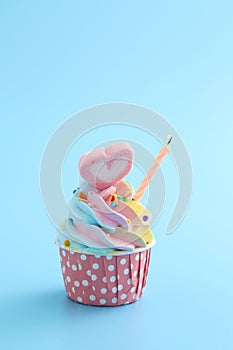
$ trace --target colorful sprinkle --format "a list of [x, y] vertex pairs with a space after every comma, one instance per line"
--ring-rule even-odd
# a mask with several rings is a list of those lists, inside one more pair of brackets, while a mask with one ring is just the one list
[[127, 197], [125, 196], [121, 197], [123, 196], [117, 195], [117, 198], [125, 202], [127, 201]]
[[69, 247], [70, 245], [70, 241], [68, 240], [64, 240], [64, 246]]
[[85, 199], [81, 197], [77, 197], [78, 201], [79, 200], [87, 203], [88, 201]]
[[73, 194], [74, 194], [79, 190], [81, 189], [78, 187], [77, 188], [73, 190]]
[[147, 221], [148, 220], [148, 216], [146, 215], [143, 216], [143, 221]]

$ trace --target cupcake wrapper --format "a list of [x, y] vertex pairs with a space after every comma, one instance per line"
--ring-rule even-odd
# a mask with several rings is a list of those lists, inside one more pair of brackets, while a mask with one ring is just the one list
[[110, 255], [101, 256], [76, 252], [71, 251], [60, 247], [61, 266], [66, 292], [69, 298], [77, 302], [84, 304], [100, 306], [117, 306], [134, 302], [140, 298], [146, 285], [146, 281], [150, 259], [151, 248], [147, 248], [143, 251], [118, 255]]

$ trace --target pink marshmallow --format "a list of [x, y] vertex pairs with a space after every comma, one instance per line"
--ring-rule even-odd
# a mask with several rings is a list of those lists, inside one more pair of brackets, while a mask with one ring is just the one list
[[80, 160], [78, 165], [81, 176], [89, 183], [100, 190], [104, 190], [111, 186], [114, 186], [126, 176], [130, 171], [132, 167], [133, 163], [134, 152], [130, 145], [126, 142], [120, 142], [118, 143], [112, 144], [105, 148], [100, 147], [89, 152], [83, 155]]

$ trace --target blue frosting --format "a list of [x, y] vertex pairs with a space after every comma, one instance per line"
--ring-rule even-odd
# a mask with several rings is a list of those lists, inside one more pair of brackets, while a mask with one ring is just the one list
[[88, 224], [100, 226], [109, 230], [113, 230], [116, 229], [112, 226], [108, 225], [104, 222], [98, 217], [90, 206], [84, 202], [78, 199], [74, 196], [69, 203], [71, 211], [71, 217], [73, 216], [83, 221]]

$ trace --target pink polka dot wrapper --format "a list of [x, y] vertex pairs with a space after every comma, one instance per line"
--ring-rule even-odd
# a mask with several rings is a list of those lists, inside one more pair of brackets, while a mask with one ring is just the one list
[[80, 252], [76, 252], [60, 247], [61, 266], [66, 292], [69, 298], [79, 303], [98, 306], [118, 306], [131, 303], [137, 301], [142, 295], [146, 282], [150, 260], [151, 248], [149, 247], [139, 251], [125, 254], [94, 255], [89, 253]]

